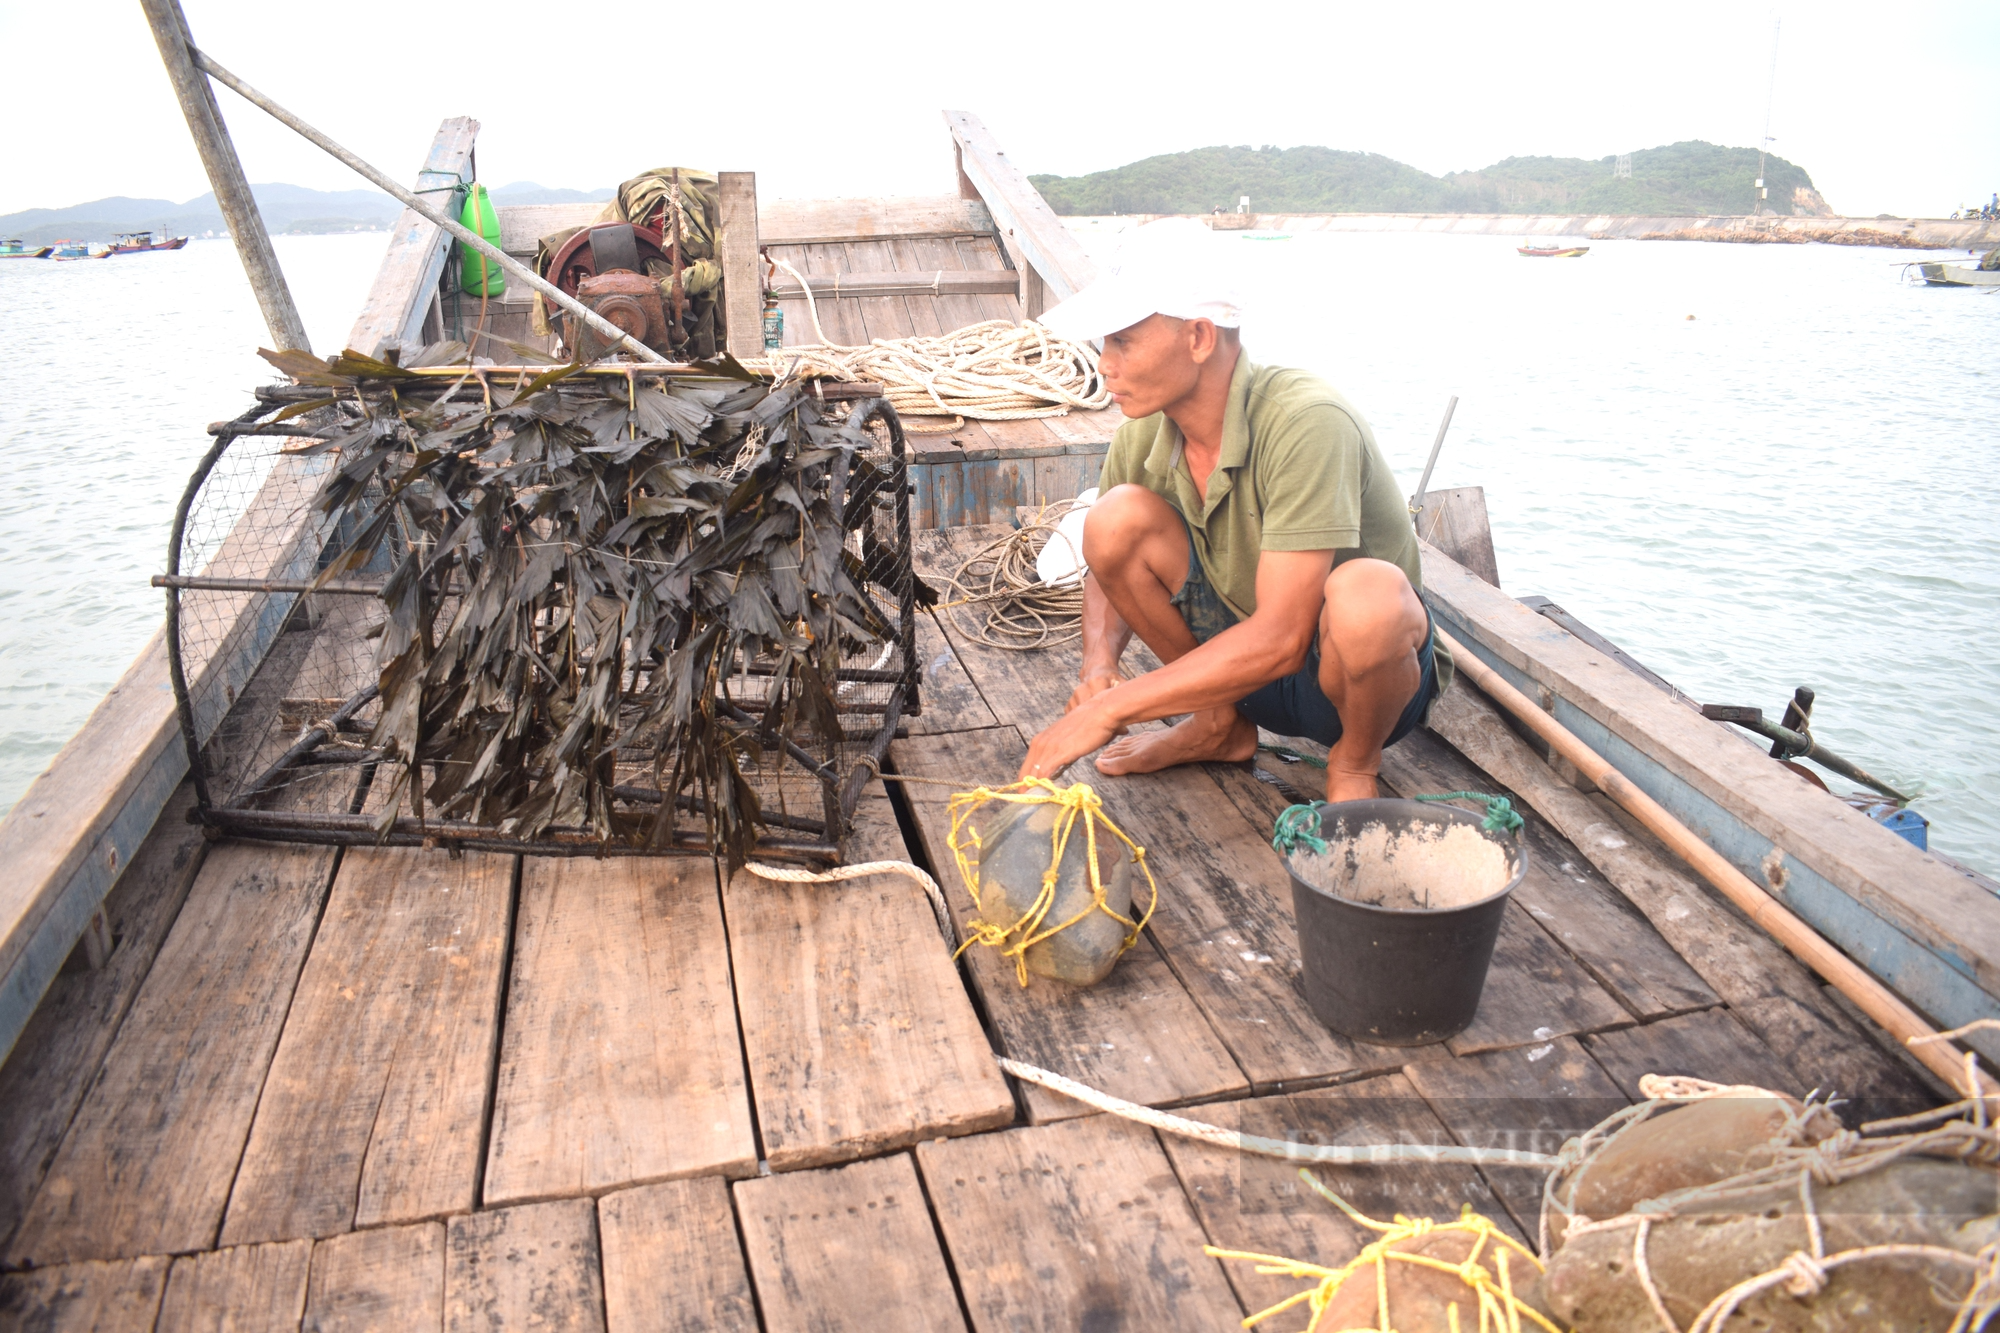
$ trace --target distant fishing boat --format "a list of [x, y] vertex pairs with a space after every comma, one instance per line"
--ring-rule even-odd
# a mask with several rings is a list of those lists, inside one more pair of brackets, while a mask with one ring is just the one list
[[1526, 257], [1580, 257], [1588, 253], [1590, 246], [1559, 247], [1517, 246], [1517, 254]]
[[59, 240], [54, 244], [49, 256], [59, 261], [107, 257], [109, 250], [93, 252], [87, 242], [73, 240]]
[[29, 247], [17, 238], [0, 243], [0, 259], [36, 259], [48, 257], [53, 247], [49, 246]]
[[1933, 263], [1916, 264], [1926, 285], [1941, 286], [2000, 287], [2000, 268], [1989, 268], [1982, 265]]
[[107, 252], [112, 255], [165, 250], [177, 250], [188, 244], [187, 236], [157, 239], [150, 230], [115, 236]]

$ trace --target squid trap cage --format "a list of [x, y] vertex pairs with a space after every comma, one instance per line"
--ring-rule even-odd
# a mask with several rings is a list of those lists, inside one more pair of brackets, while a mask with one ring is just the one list
[[835, 862], [860, 796], [903, 718], [921, 709], [913, 624], [919, 599], [936, 599], [912, 571], [905, 437], [894, 409], [868, 386], [767, 383], [725, 364], [669, 370], [626, 364], [514, 367], [466, 366], [464, 348], [445, 343], [395, 365], [349, 352], [334, 360], [266, 353], [294, 382], [261, 388], [253, 409], [217, 425], [177, 509], [166, 560], [167, 657], [198, 806], [192, 817], [222, 836], [352, 846], [427, 846], [541, 855], [688, 855]]

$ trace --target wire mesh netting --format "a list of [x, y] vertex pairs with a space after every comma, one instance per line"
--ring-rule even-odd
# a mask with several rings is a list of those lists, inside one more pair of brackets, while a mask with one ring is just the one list
[[523, 370], [425, 364], [451, 359], [448, 347], [399, 367], [349, 355], [330, 363], [291, 353], [277, 359], [297, 383], [262, 391], [262, 409], [228, 425], [189, 487], [170, 554], [170, 647], [206, 818], [229, 833], [329, 842], [432, 842], [578, 853], [691, 851], [739, 862], [753, 853], [832, 858], [864, 781], [903, 714], [916, 711], [912, 612], [923, 589], [911, 572], [901, 424], [881, 400], [832, 404], [802, 386], [602, 367]]

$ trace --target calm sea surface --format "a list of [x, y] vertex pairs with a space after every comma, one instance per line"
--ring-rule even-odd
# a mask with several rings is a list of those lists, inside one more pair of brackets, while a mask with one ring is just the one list
[[[1406, 488], [1412, 490], [1448, 395], [1461, 399], [1433, 484], [1485, 486], [1505, 589], [1550, 596], [1699, 700], [1757, 705], [1774, 717], [1798, 683], [1816, 688], [1815, 731], [1825, 744], [1918, 796], [1936, 847], [1994, 874], [2000, 861], [2000, 297], [1898, 285], [1897, 252], [1827, 247], [1601, 242], [1578, 261], [1519, 259], [1509, 238], [1299, 235], [1287, 241], [1238, 240], [1250, 297], [1245, 339], [1256, 358], [1310, 367], [1330, 378], [1369, 418]], [[161, 602], [145, 579], [160, 568], [171, 512], [211, 422], [237, 414], [267, 370], [254, 356], [263, 328], [231, 246], [199, 240], [180, 252], [88, 262], [0, 261], [0, 319], [8, 377], [0, 393], [0, 810], [18, 797], [157, 628]], [[339, 348], [386, 243], [378, 236], [282, 238], [276, 242], [317, 351]]]

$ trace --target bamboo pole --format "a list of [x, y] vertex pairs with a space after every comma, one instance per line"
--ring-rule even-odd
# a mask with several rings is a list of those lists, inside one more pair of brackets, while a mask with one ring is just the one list
[[[648, 362], [670, 364], [669, 360], [649, 347], [457, 221], [433, 209], [430, 204], [220, 66], [208, 56], [190, 45], [187, 50], [195, 66], [403, 203], [408, 208], [498, 264], [504, 271], [582, 321], [610, 343]], [[147, 4], [175, 2], [171, 0], [141, 0]]]
[[200, 77], [191, 57], [193, 42], [178, 0], [140, 0], [175, 92], [274, 343], [279, 350], [311, 351], [310, 345], [249, 186], [208, 83]]
[[1930, 1025], [1877, 980], [1730, 863], [1582, 741], [1452, 637], [1439, 629], [1436, 637], [1450, 651], [1457, 670], [1561, 753], [1577, 770], [1634, 817], [1770, 935], [1841, 992], [1951, 1087], [1959, 1089], [1970, 1068], [1978, 1082], [1977, 1089], [1964, 1089], [1968, 1095], [2000, 1095], [2000, 1086], [1967, 1062], [1966, 1054], [1944, 1041]]

